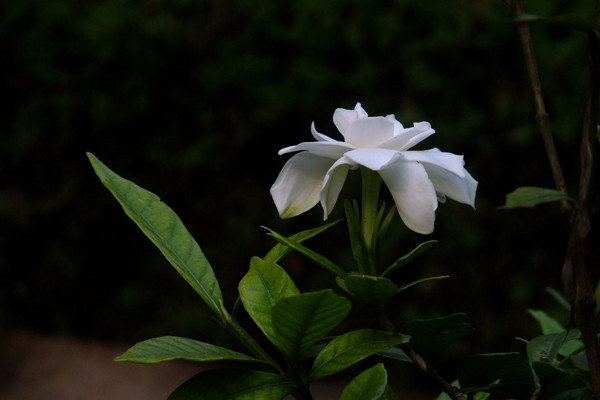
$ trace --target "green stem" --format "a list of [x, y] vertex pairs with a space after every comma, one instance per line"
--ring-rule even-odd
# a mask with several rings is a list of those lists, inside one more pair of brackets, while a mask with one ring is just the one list
[[364, 241], [368, 256], [368, 272], [373, 275], [377, 274], [374, 254], [376, 249], [377, 229], [376, 223], [379, 201], [379, 193], [381, 182], [381, 178], [377, 172], [365, 168], [361, 168], [362, 184], [362, 203], [361, 222]]
[[240, 326], [239, 323], [228, 315], [226, 315], [226, 320], [222, 321], [224, 327], [236, 337], [253, 356], [262, 361], [263, 361], [278, 371], [278, 374], [285, 375], [285, 371], [280, 367], [276, 361], [272, 359], [264, 349]]

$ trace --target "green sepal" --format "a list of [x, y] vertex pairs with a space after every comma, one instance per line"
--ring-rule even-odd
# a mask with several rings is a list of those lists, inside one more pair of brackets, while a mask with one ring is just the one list
[[115, 358], [115, 361], [150, 364], [179, 359], [197, 362], [202, 362], [221, 361], [225, 360], [259, 362], [259, 360], [241, 353], [225, 348], [202, 342], [182, 337], [170, 336], [164, 336], [143, 341], [136, 344], [121, 355]]
[[351, 307], [350, 301], [344, 297], [337, 295], [331, 289], [306, 293], [280, 299], [273, 308], [273, 314], [272, 318], [274, 331], [280, 348], [288, 360], [292, 364], [308, 355], [311, 347], [327, 333], [337, 326], [347, 315]]
[[117, 175], [92, 154], [86, 153], [96, 173], [102, 182], [110, 191], [121, 205], [126, 213], [138, 226], [142, 231], [159, 249], [171, 264], [199, 295], [215, 314], [223, 321], [228, 320], [229, 316], [224, 307], [221, 291], [213, 270], [199, 246], [174, 211], [161, 201], [158, 196]]
[[402, 324], [400, 331], [411, 336], [411, 343], [416, 352], [424, 358], [427, 363], [435, 365], [441, 355], [446, 348], [460, 338], [471, 333], [473, 329], [470, 325], [464, 322], [466, 315], [461, 313], [457, 313], [442, 317], [427, 319], [415, 319]]
[[354, 378], [344, 389], [340, 397], [340, 400], [378, 400], [383, 395], [387, 385], [387, 371], [382, 363], [375, 364], [375, 366], [364, 371]]
[[373, 355], [409, 341], [409, 336], [378, 330], [364, 329], [349, 332], [332, 340], [318, 354], [310, 370], [309, 379], [312, 381], [320, 379], [342, 371], [367, 357]]
[[542, 203], [566, 200], [566, 201], [575, 202], [571, 197], [564, 193], [554, 189], [535, 187], [520, 187], [508, 194], [507, 193], [505, 204], [498, 208], [503, 209], [509, 209], [521, 207], [525, 207], [530, 208]]
[[358, 267], [358, 269], [361, 273], [365, 273], [367, 271], [369, 258], [367, 248], [363, 236], [358, 205], [354, 200], [352, 204], [347, 200], [345, 200], [344, 205], [350, 241], [352, 253]]
[[321, 255], [307, 248], [301, 244], [294, 240], [286, 237], [270, 229], [271, 228], [263, 227], [269, 231], [269, 235], [273, 237], [280, 243], [293, 249], [297, 251], [303, 255], [316, 264], [328, 270], [337, 276], [344, 277], [348, 274], [334, 263]]
[[245, 309], [251, 318], [273, 344], [280, 348], [274, 329], [272, 318], [273, 312], [273, 308], [277, 302], [283, 298], [293, 296], [300, 294], [299, 290], [284, 269], [273, 261], [263, 260], [254, 256], [251, 260], [249, 272], [243, 277], [239, 284], [239, 289], [240, 297]]
[[381, 276], [384, 277], [388, 276], [397, 269], [406, 265], [414, 259], [423, 253], [430, 248], [434, 244], [438, 242], [435, 240], [430, 240], [420, 244], [408, 253], [404, 255], [397, 260], [382, 273]]
[[372, 308], [379, 309], [384, 305], [397, 293], [398, 289], [397, 285], [389, 279], [375, 276], [351, 274], [344, 279], [338, 278], [335, 280], [341, 288], [350, 294], [362, 303]]
[[167, 400], [213, 400], [217, 399], [236, 400], [245, 400], [268, 399], [279, 400], [294, 392], [294, 386], [288, 379], [282, 376], [253, 370], [239, 369], [214, 369], [202, 372], [189, 379], [180, 386], [169, 396]]
[[[340, 219], [321, 226], [319, 227], [303, 231], [295, 234], [288, 238], [298, 243], [302, 243], [302, 242], [319, 234], [342, 221], [341, 219]], [[287, 246], [280, 243], [278, 243], [262, 258], [266, 261], [278, 262], [291, 252], [293, 249]]]

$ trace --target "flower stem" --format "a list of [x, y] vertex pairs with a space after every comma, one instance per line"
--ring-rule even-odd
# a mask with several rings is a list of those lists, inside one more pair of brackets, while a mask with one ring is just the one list
[[362, 232], [368, 256], [368, 272], [373, 275], [377, 274], [374, 254], [376, 249], [377, 229], [376, 223], [378, 210], [379, 196], [381, 181], [380, 175], [375, 172], [366, 168], [361, 168], [362, 184], [362, 207], [361, 218]]

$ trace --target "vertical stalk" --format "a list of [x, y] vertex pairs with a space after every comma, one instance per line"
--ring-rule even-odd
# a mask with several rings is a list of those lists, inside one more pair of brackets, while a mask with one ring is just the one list
[[377, 234], [376, 217], [377, 217], [381, 179], [378, 173], [363, 167], [361, 168], [362, 186], [362, 205], [361, 218], [362, 232], [368, 256], [368, 272], [372, 275], [376, 275], [377, 273], [374, 263], [374, 256]]
[[[566, 188], [561, 166], [551, 130], [549, 117], [546, 109], [537, 66], [534, 54], [532, 39], [528, 24], [525, 22], [517, 22], [517, 27], [526, 63], [528, 74], [533, 95], [536, 114], [536, 119], [538, 126], [545, 148], [551, 169], [556, 189], [562, 193], [566, 193]], [[521, 0], [513, 0], [511, 4], [513, 17], [516, 18], [521, 14]], [[568, 203], [564, 200], [562, 203], [563, 208], [568, 208]]]

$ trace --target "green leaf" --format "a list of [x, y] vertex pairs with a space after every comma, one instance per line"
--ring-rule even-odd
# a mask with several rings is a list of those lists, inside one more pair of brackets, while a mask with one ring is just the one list
[[358, 300], [363, 303], [373, 308], [379, 309], [389, 301], [396, 293], [398, 288], [394, 282], [386, 278], [366, 275], [358, 275], [350, 274], [344, 281], [342, 288], [344, 288]]
[[341, 371], [371, 355], [381, 352], [398, 345], [409, 341], [409, 337], [404, 335], [397, 334], [385, 331], [365, 329], [349, 332], [332, 340], [317, 356], [310, 371], [310, 380], [317, 380]]
[[200, 362], [219, 361], [223, 360], [250, 361], [258, 362], [258, 360], [244, 354], [221, 347], [182, 337], [168, 336], [164, 336], [143, 341], [136, 344], [121, 355], [115, 358], [115, 361], [122, 361], [138, 363], [156, 363], [178, 359]]
[[530, 309], [526, 311], [537, 321], [540, 326], [541, 331], [544, 335], [561, 332], [565, 331], [565, 328], [553, 318], [548, 315], [543, 310], [536, 310]]
[[570, 330], [536, 337], [532, 339], [527, 343], [526, 350], [530, 363], [539, 362], [548, 363], [555, 366], [559, 365], [560, 361], [558, 357], [563, 346], [573, 341], [580, 347], [580, 341], [579, 343], [580, 333], [578, 330]]
[[217, 399], [230, 400], [251, 400], [264, 399], [275, 400], [282, 399], [294, 390], [291, 382], [282, 376], [252, 370], [234, 369], [216, 369], [202, 372], [189, 379], [175, 390], [168, 398], [168, 400], [213, 400]]
[[296, 241], [292, 239], [285, 237], [270, 229], [265, 227], [265, 229], [269, 231], [271, 236], [272, 236], [279, 242], [297, 251], [305, 256], [310, 260], [316, 264], [332, 272], [336, 275], [342, 277], [344, 277], [348, 274], [338, 266], [329, 260], [317, 253], [307, 248]]
[[409, 283], [404, 285], [399, 288], [398, 287], [397, 293], [399, 293], [405, 290], [410, 288], [430, 281], [450, 278], [450, 276], [448, 275], [443, 275], [441, 276], [429, 277], [420, 279]]
[[395, 347], [383, 351], [378, 353], [378, 355], [398, 361], [411, 363], [413, 362], [407, 354], [399, 348]]
[[382, 399], [383, 400], [400, 400], [400, 398], [398, 396], [389, 385], [387, 386], [386, 386]]
[[240, 297], [245, 309], [256, 324], [265, 334], [270, 341], [276, 345], [279, 344], [273, 328], [272, 315], [273, 308], [276, 303], [283, 298], [301, 294], [290, 277], [281, 267], [274, 262], [254, 257], [251, 260], [249, 271], [240, 282], [239, 287]]
[[435, 364], [444, 350], [451, 344], [460, 338], [472, 332], [472, 326], [464, 322], [465, 314], [457, 313], [448, 316], [430, 319], [417, 319], [406, 322], [402, 326], [401, 331], [411, 336], [411, 343], [417, 353], [419, 354], [429, 363]]
[[506, 201], [504, 205], [499, 208], [502, 209], [509, 209], [521, 207], [533, 207], [538, 204], [543, 203], [565, 200], [573, 202], [573, 200], [568, 195], [557, 190], [537, 187], [521, 187], [506, 195]]
[[347, 385], [340, 396], [340, 400], [378, 400], [383, 394], [387, 385], [387, 372], [383, 364], [379, 363], [373, 367], [362, 372]]
[[[289, 239], [294, 241], [300, 243], [319, 234], [333, 226], [341, 222], [341, 220], [337, 220], [316, 228], [311, 229], [300, 232], [289, 237]], [[266, 261], [278, 262], [291, 252], [293, 250], [291, 248], [280, 243], [278, 243], [262, 258]]]
[[430, 248], [434, 244], [438, 242], [435, 240], [429, 240], [431, 241], [424, 242], [420, 244], [410, 252], [402, 256], [389, 267], [381, 274], [382, 278], [388, 276], [397, 269], [406, 265]]
[[347, 199], [344, 203], [346, 217], [352, 253], [360, 272], [364, 273], [368, 267], [368, 253], [364, 241], [357, 202], [353, 201], [352, 205]]
[[273, 308], [273, 326], [281, 350], [292, 363], [306, 355], [310, 348], [314, 344], [343, 320], [350, 310], [351, 306], [349, 300], [336, 294], [330, 290], [323, 290], [284, 298], [278, 301]]
[[515, 385], [519, 385], [518, 391], [528, 393], [531, 391], [533, 379], [531, 373], [528, 363], [520, 353], [493, 353], [491, 354], [480, 354], [469, 357], [460, 362], [457, 369], [457, 377], [463, 388], [464, 393], [483, 390], [489, 391], [491, 389], [500, 387], [510, 385], [515, 389]]
[[102, 182], [111, 192], [123, 208], [125, 212], [140, 228], [143, 232], [159, 249], [171, 264], [201, 297], [216, 315], [222, 320], [226, 320], [228, 316], [223, 303], [222, 294], [212, 268], [197, 243], [175, 213], [154, 194], [119, 176], [112, 171], [92, 154], [87, 152], [90, 161], [96, 173]]
[[570, 312], [571, 308], [570, 304], [569, 303], [563, 295], [554, 289], [547, 287], [546, 290], [554, 299], [558, 304], [562, 306], [565, 310]]

